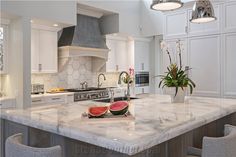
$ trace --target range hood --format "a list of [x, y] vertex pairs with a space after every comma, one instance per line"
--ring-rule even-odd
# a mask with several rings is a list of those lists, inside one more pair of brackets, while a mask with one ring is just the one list
[[82, 56], [92, 57], [93, 69], [93, 71], [97, 71], [102, 68], [105, 64], [108, 58], [108, 54], [109, 50], [107, 46], [106, 45], [106, 41], [105, 36], [102, 35], [101, 32], [99, 24], [99, 18], [83, 15], [77, 14], [77, 24], [76, 26], [68, 27], [63, 29], [60, 37], [58, 42], [59, 50], [59, 58], [61, 59], [65, 58], [68, 59], [72, 57], [84, 57]]

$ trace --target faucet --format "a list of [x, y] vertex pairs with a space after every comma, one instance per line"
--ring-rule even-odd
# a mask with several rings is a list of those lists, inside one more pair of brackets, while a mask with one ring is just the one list
[[[128, 101], [130, 101], [130, 82], [127, 82], [127, 91], [126, 96]], [[126, 71], [122, 71], [119, 76], [118, 84], [121, 84], [122, 76], [124, 74], [126, 74], [126, 76], [130, 76], [129, 75]]]
[[100, 78], [102, 75], [105, 82], [106, 78], [104, 74], [102, 73], [101, 72], [98, 76], [97, 80], [98, 84], [99, 85], [97, 85], [99, 89], [102, 85], [102, 83], [100, 83]]
[[79, 84], [82, 86], [82, 89], [87, 89], [88, 88], [88, 84], [87, 81], [85, 81]]

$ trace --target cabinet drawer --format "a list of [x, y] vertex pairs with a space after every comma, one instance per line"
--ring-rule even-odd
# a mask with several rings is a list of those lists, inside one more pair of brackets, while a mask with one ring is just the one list
[[65, 103], [65, 96], [53, 96], [51, 97], [52, 96], [45, 98], [47, 103], [49, 104], [54, 103]]
[[66, 96], [66, 103], [73, 103], [74, 101], [74, 94], [70, 94]]
[[44, 98], [42, 97], [38, 97], [40, 98], [32, 98], [31, 100], [31, 104], [34, 105], [42, 104], [46, 103]]

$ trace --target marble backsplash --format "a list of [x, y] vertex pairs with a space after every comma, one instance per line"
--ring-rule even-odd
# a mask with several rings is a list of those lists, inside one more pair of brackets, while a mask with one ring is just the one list
[[[70, 58], [68, 62], [63, 68], [64, 69], [59, 69], [59, 72], [55, 74], [32, 74], [31, 81], [32, 84], [38, 83], [46, 85], [45, 86], [45, 90], [49, 90], [49, 89], [58, 87], [65, 88], [79, 88], [81, 83], [87, 80], [89, 87], [96, 87], [97, 85], [97, 77], [99, 73], [93, 72], [92, 71], [92, 58], [90, 57], [78, 57], [76, 58]], [[104, 82], [102, 77], [101, 81], [104, 87], [111, 87], [117, 86], [118, 76], [119, 78], [119, 73], [113, 72], [115, 73], [105, 73], [106, 79]]]

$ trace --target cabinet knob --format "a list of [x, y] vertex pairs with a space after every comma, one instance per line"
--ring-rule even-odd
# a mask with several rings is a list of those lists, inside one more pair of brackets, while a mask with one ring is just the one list
[[116, 65], [116, 71], [119, 71], [119, 65]]
[[39, 64], [39, 71], [42, 71], [42, 64]]
[[144, 63], [141, 63], [141, 69], [144, 70]]
[[186, 26], [185, 29], [185, 33], [188, 33], [188, 26]]

